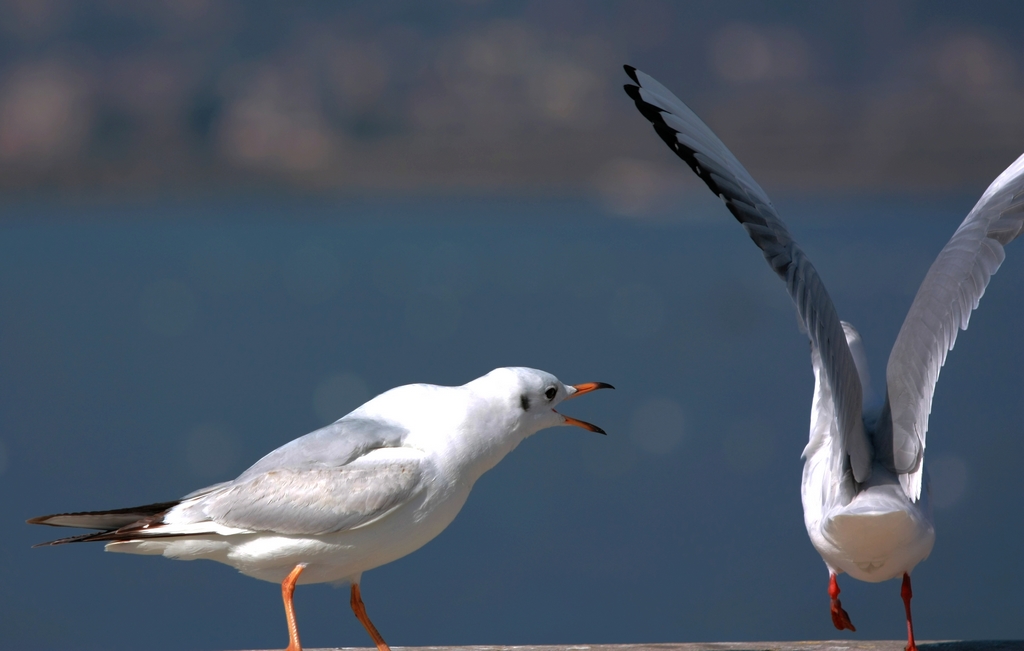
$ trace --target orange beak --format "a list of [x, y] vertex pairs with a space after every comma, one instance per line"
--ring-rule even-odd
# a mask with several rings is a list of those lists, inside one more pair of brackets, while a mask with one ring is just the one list
[[[606, 383], [596, 382], [571, 385], [576, 390], [565, 399], [567, 400], [600, 389], [615, 389], [612, 385]], [[563, 417], [565, 425], [573, 425], [594, 432], [605, 435], [607, 433], [598, 426], [574, 418], [559, 414]]]
[[573, 394], [569, 395], [566, 399], [574, 398], [593, 391], [601, 389], [614, 389], [613, 385], [601, 382], [592, 382], [588, 383], [584, 383], [576, 385], [572, 385], [575, 390]]

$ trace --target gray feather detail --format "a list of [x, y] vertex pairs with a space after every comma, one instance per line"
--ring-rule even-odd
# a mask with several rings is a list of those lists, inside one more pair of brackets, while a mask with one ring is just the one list
[[318, 535], [354, 529], [386, 515], [393, 509], [407, 502], [421, 487], [421, 472], [414, 462], [387, 462], [330, 469], [318, 468], [275, 470], [252, 476], [206, 498], [198, 505], [206, 517], [220, 524], [252, 531], [268, 531], [284, 534]]
[[345, 418], [298, 438], [270, 452], [241, 474], [233, 483], [242, 481], [272, 470], [289, 469], [331, 468], [343, 466], [374, 449], [400, 446], [407, 432], [404, 428], [364, 418]]
[[[291, 441], [266, 455], [235, 479], [195, 491], [184, 498], [177, 516], [191, 522], [210, 520], [228, 526], [256, 531], [271, 531], [284, 534], [317, 534], [347, 530], [382, 516], [390, 509], [409, 498], [419, 484], [419, 469], [408, 463], [364, 464], [354, 467], [349, 464], [374, 450], [401, 446], [407, 429], [376, 420], [346, 417], [332, 424]], [[376, 493], [371, 490], [375, 475], [378, 480]]]
[[832, 390], [838, 427], [838, 447], [847, 454], [834, 454], [837, 474], [848, 459], [857, 482], [865, 482], [871, 475], [872, 448], [864, 429], [862, 417], [863, 392], [838, 314], [818, 274], [801, 249], [797, 246], [767, 195], [723, 143], [686, 105], [650, 76], [627, 66], [626, 71], [637, 85], [626, 85], [626, 90], [644, 116], [652, 122], [658, 134], [726, 204], [728, 208], [758, 247], [773, 270], [785, 283], [812, 344], [821, 356], [825, 378]]
[[[815, 391], [813, 402], [809, 441], [801, 458], [806, 460], [818, 445], [829, 445], [830, 455], [833, 464], [832, 471], [836, 471], [836, 460], [844, 460], [844, 456], [838, 431], [838, 423], [834, 411], [835, 404], [833, 395], [827, 381], [823, 381], [821, 357], [818, 350], [811, 345], [811, 358], [815, 379]], [[848, 505], [855, 496], [857, 490], [851, 470], [847, 464], [831, 475], [832, 481], [823, 481], [818, 488], [822, 492], [819, 503], [825, 505]]]
[[917, 501], [921, 492], [923, 459], [934, 388], [947, 354], [954, 346], [958, 330], [967, 328], [972, 311], [976, 309], [991, 277], [998, 269], [1005, 257], [1003, 247], [1024, 232], [1024, 156], [1021, 156], [992, 183], [933, 263], [917, 293], [891, 352], [886, 371], [887, 382], [886, 409], [891, 412], [894, 471], [900, 473], [904, 490], [910, 499]]
[[229, 485], [233, 483], [232, 481], [226, 481], [195, 490], [182, 497], [181, 500], [184, 501], [210, 493]]

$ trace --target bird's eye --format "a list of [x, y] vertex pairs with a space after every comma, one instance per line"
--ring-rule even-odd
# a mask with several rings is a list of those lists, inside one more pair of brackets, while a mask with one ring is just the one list
[[549, 401], [553, 400], [557, 393], [557, 387], [549, 387], [545, 392], [545, 396]]

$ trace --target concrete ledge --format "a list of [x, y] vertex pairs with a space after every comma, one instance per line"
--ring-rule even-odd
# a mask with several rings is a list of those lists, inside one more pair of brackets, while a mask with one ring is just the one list
[[[833, 641], [688, 643], [612, 645], [574, 645], [520, 646], [392, 647], [393, 651], [904, 651], [906, 640], [855, 641]], [[998, 641], [918, 641], [919, 651], [1024, 651], [1024, 640], [1002, 640]], [[342, 647], [326, 649], [308, 649], [305, 651], [376, 651], [374, 649]]]

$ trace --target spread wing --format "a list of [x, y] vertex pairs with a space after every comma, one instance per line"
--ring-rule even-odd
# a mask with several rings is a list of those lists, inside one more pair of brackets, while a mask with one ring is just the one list
[[[801, 457], [808, 462], [805, 466], [801, 483], [801, 494], [806, 523], [818, 523], [834, 507], [849, 504], [856, 494], [850, 467], [839, 467], [833, 462], [837, 456], [841, 456], [838, 446], [838, 432], [833, 399], [828, 383], [824, 379], [821, 358], [816, 349], [811, 346], [811, 358], [815, 379], [815, 388], [812, 402], [809, 441]], [[817, 452], [823, 448], [829, 449], [828, 462], [819, 463]]]
[[[637, 85], [626, 85], [625, 89], [643, 115], [651, 121], [657, 133], [723, 201], [762, 252], [769, 265], [785, 283], [811, 341], [818, 353], [833, 397], [839, 436], [839, 447], [847, 453], [856, 480], [863, 483], [871, 474], [872, 450], [863, 426], [861, 384], [838, 314], [815, 268], [796, 244], [765, 193], [717, 136], [679, 99], [654, 79], [627, 65], [626, 72]], [[834, 463], [841, 466], [846, 460], [839, 454]]]
[[977, 307], [990, 279], [1005, 259], [1004, 246], [1024, 232], [1024, 156], [1021, 156], [992, 183], [933, 263], [916, 295], [889, 357], [886, 373], [887, 385], [886, 405], [891, 412], [893, 456], [894, 464], [908, 497], [917, 501], [921, 492], [923, 457], [934, 388], [947, 354], [953, 347], [959, 330], [966, 329], [973, 309]]

